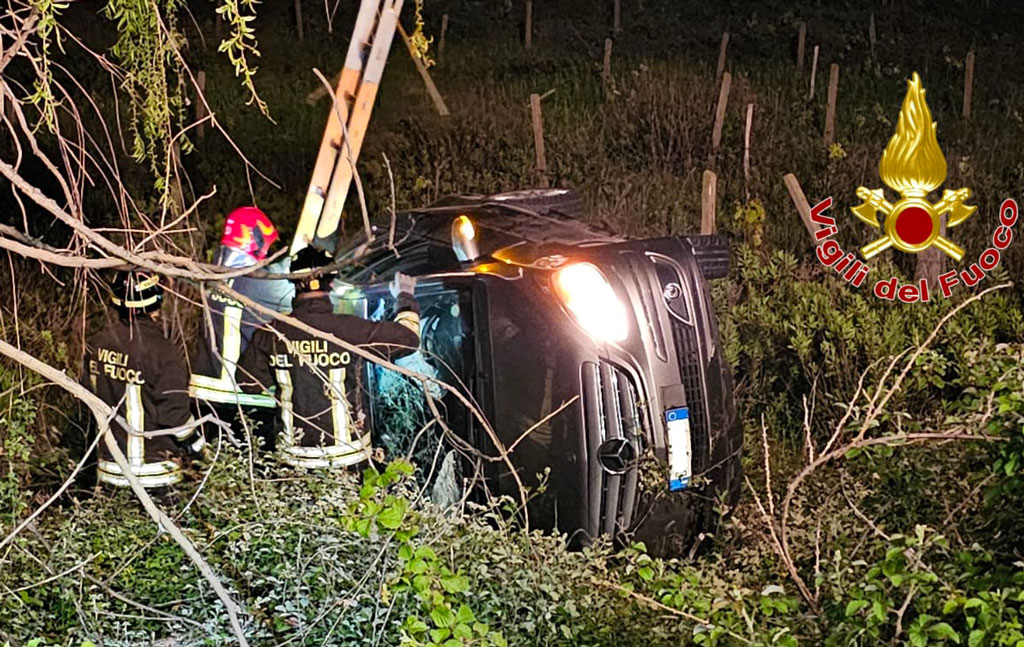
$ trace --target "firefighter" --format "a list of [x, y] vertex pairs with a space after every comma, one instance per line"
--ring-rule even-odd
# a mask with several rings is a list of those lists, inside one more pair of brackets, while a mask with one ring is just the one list
[[[284, 461], [291, 465], [312, 468], [356, 465], [370, 457], [371, 443], [360, 398], [364, 364], [361, 358], [334, 344], [280, 321], [275, 321], [268, 327], [257, 331], [239, 363], [239, 374], [252, 378], [241, 386], [247, 393], [255, 393], [268, 386], [274, 387], [280, 410], [277, 444]], [[418, 305], [413, 296], [416, 280], [397, 273], [390, 289], [396, 300], [394, 321], [373, 322], [356, 316], [334, 313], [330, 297], [330, 287], [335, 275], [322, 269], [331, 262], [331, 256], [308, 246], [291, 259], [291, 272], [307, 272], [306, 276], [296, 280], [292, 314], [295, 319], [387, 359], [395, 359], [415, 352], [420, 344]]]
[[[158, 318], [164, 293], [157, 276], [134, 271], [118, 273], [112, 286], [111, 302], [119, 316], [87, 341], [81, 378], [81, 383], [114, 409], [130, 428], [126, 429], [116, 418], [111, 422], [111, 430], [132, 471], [147, 489], [164, 487], [182, 480], [181, 458], [190, 452], [199, 453], [205, 441], [192, 425], [188, 388], [188, 376], [183, 355], [164, 335]], [[98, 481], [117, 486], [127, 486], [129, 481], [102, 442], [99, 446]], [[158, 430], [172, 432], [147, 438], [140, 432], [152, 432]]]
[[[198, 412], [202, 415], [213, 412], [221, 421], [230, 422], [237, 438], [244, 439], [247, 435], [242, 416], [254, 423], [256, 436], [262, 439], [264, 449], [273, 449], [273, 425], [276, 403], [268, 396], [239, 393], [235, 374], [237, 362], [257, 327], [265, 323], [265, 319], [233, 298], [214, 290], [206, 293], [204, 315], [200, 323], [202, 333], [192, 361], [192, 373], [189, 386], [191, 397], [196, 398]], [[229, 268], [251, 267], [265, 260], [271, 247], [278, 238], [278, 232], [264, 212], [252, 205], [233, 210], [227, 217], [224, 232], [215, 262]], [[226, 281], [232, 289], [271, 309], [286, 312], [290, 307], [293, 289], [289, 281], [264, 279], [242, 276]], [[271, 264], [266, 269], [271, 272], [287, 272], [287, 264]]]

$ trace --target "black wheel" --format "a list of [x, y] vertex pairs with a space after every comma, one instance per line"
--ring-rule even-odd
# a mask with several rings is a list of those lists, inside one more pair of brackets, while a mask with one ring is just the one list
[[527, 208], [542, 213], [554, 212], [572, 218], [582, 218], [584, 214], [584, 206], [582, 196], [572, 189], [558, 188], [551, 188], [547, 189], [527, 189], [491, 195], [487, 197], [485, 201], [501, 203]]
[[729, 274], [729, 245], [727, 240], [724, 236], [716, 235], [691, 235], [685, 237], [700, 268], [702, 273], [706, 279], [724, 278]]

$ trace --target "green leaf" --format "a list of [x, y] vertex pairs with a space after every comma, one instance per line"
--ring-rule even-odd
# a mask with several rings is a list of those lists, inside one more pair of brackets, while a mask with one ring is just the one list
[[872, 610], [874, 617], [880, 621], [884, 621], [887, 615], [886, 610], [883, 604], [880, 601], [876, 600], [872, 604]]
[[435, 643], [440, 643], [447, 638], [452, 634], [448, 628], [437, 628], [439, 629], [434, 629], [429, 632], [431, 641]]
[[448, 575], [440, 577], [441, 586], [449, 593], [461, 593], [470, 590], [468, 578], [462, 575]]
[[947, 623], [941, 622], [930, 626], [928, 630], [929, 635], [934, 638], [944, 640], [952, 640], [955, 644], [960, 644], [960, 635]]
[[409, 616], [404, 623], [405, 630], [414, 634], [421, 634], [429, 630], [429, 626], [419, 618], [414, 616]]
[[853, 600], [848, 603], [845, 610], [845, 616], [849, 617], [855, 614], [862, 609], [870, 605], [869, 601], [861, 599]]
[[471, 627], [467, 624], [457, 623], [452, 632], [454, 637], [463, 640], [471, 640], [473, 637], [473, 632]]
[[424, 573], [427, 569], [427, 565], [425, 561], [418, 558], [413, 558], [408, 564], [406, 568], [409, 572], [413, 573], [418, 575]]
[[435, 607], [429, 614], [436, 627], [451, 627], [455, 621], [455, 617], [450, 608], [444, 606]]
[[976, 630], [971, 631], [968, 638], [968, 647], [980, 647], [983, 643], [985, 636], [985, 631], [978, 629], [974, 629]]
[[461, 604], [456, 614], [456, 622], [468, 624], [473, 623], [476, 619], [472, 610], [467, 604]]
[[398, 502], [384, 509], [377, 517], [377, 521], [380, 526], [389, 530], [394, 530], [400, 527], [405, 516], [405, 505]]
[[436, 553], [430, 547], [426, 546], [421, 546], [416, 549], [415, 554], [416, 558], [417, 558], [429, 561], [435, 561], [438, 559]]

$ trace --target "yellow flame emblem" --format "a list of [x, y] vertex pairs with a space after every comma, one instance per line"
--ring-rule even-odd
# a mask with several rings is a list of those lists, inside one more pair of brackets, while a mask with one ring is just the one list
[[[850, 211], [862, 221], [884, 232], [884, 236], [860, 249], [864, 258], [868, 260], [891, 246], [909, 253], [918, 253], [934, 245], [958, 262], [962, 259], [965, 250], [940, 234], [940, 216], [949, 213], [947, 227], [954, 227], [968, 218], [978, 207], [963, 204], [971, 195], [970, 189], [945, 190], [940, 200], [934, 204], [927, 201], [927, 194], [941, 186], [946, 179], [947, 165], [936, 136], [936, 125], [926, 102], [919, 75], [915, 72], [908, 84], [908, 89], [899, 116], [896, 131], [883, 152], [879, 165], [879, 174], [885, 185], [900, 194], [901, 199], [894, 203], [887, 202], [882, 188], [872, 190], [858, 186], [856, 194], [864, 202]], [[884, 227], [879, 221], [878, 211], [885, 215]]]

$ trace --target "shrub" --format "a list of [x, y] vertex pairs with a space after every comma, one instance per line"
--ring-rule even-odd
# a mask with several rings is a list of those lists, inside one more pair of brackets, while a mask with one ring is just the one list
[[[808, 267], [786, 252], [764, 252], [753, 246], [741, 245], [734, 249], [735, 271], [728, 282], [715, 287], [727, 357], [734, 368], [739, 386], [738, 401], [747, 408], [745, 419], [758, 421], [763, 413], [771, 429], [795, 445], [803, 440], [804, 398], [813, 410], [813, 431], [820, 435], [830, 432], [856, 388], [862, 372], [868, 370], [875, 379], [887, 366], [890, 358], [920, 344], [957, 301], [942, 300], [917, 307], [882, 301], [869, 292], [874, 275], [858, 290], [818, 268]], [[932, 348], [922, 355], [891, 409], [910, 413], [916, 420], [941, 408], [942, 398], [954, 400], [965, 386], [963, 361], [968, 350], [977, 349], [981, 336], [996, 342], [1018, 339], [1024, 332], [1024, 319], [1017, 305], [1017, 294], [1004, 289], [973, 304], [946, 325]], [[901, 276], [894, 268], [882, 266], [878, 274]], [[1005, 272], [989, 279], [1005, 280]]]

